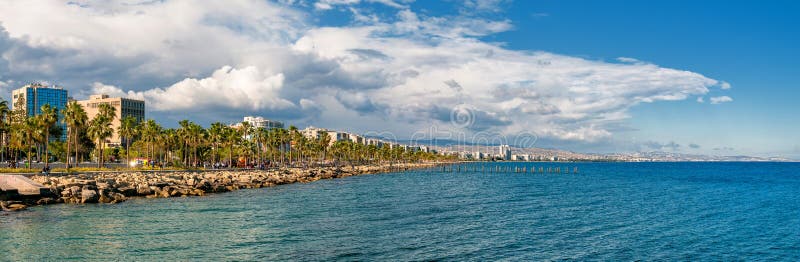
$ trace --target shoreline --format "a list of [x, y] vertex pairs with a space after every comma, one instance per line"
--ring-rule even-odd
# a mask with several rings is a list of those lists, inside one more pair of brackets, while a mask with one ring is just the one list
[[173, 170], [98, 172], [84, 172], [73, 174], [61, 174], [45, 176], [38, 174], [30, 176], [30, 179], [41, 184], [50, 189], [50, 193], [35, 197], [0, 201], [0, 208], [4, 211], [20, 211], [32, 206], [55, 204], [119, 203], [135, 197], [158, 198], [193, 196], [202, 196], [207, 194], [228, 192], [243, 189], [259, 188], [296, 183], [308, 183], [323, 179], [334, 179], [361, 175], [378, 174], [419, 169], [451, 164], [447, 162], [423, 162], [418, 163], [375, 164], [335, 167], [299, 168], [283, 168], [272, 170], [197, 170], [189, 171]]

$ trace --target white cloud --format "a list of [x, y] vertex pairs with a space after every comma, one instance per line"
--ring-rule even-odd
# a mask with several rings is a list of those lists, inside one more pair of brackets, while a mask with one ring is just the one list
[[618, 57], [617, 60], [624, 63], [641, 63], [643, 62], [639, 60], [634, 58], [624, 57]]
[[[271, 75], [260, 71], [254, 67], [247, 67], [240, 69], [236, 69], [229, 66], [225, 66], [215, 71], [211, 76], [202, 79], [188, 78], [165, 88], [156, 88], [139, 92], [130, 91], [126, 93], [117, 87], [96, 83], [92, 84], [94, 93], [102, 93], [146, 100], [151, 109], [157, 111], [182, 110], [193, 110], [207, 108], [227, 108], [245, 110], [260, 110], [264, 109], [281, 110], [297, 107], [294, 103], [279, 97], [280, 90], [283, 86], [284, 80], [283, 74]], [[306, 105], [311, 105], [309, 101], [305, 101]]]
[[401, 1], [385, 0], [325, 0], [320, 0], [314, 3], [314, 7], [319, 10], [329, 10], [337, 6], [344, 6], [355, 5], [366, 2], [367, 3], [376, 3], [385, 5], [391, 7], [401, 9], [407, 8], [407, 5], [401, 4]]
[[[392, 23], [364, 17], [357, 25], [337, 27], [317, 27], [309, 25], [307, 12], [278, 4], [259, 1], [195, 2], [178, 0], [128, 5], [89, 2], [83, 7], [52, 2], [7, 1], [0, 3], [0, 21], [9, 33], [5, 40], [13, 47], [1, 49], [0, 70], [6, 61], [9, 75], [19, 78], [48, 77], [73, 82], [71, 92], [86, 95], [100, 92], [148, 100], [148, 111], [167, 119], [188, 118], [210, 121], [226, 121], [222, 117], [259, 114], [337, 128], [356, 128], [361, 131], [390, 128], [398, 134], [409, 134], [435, 124], [444, 129], [507, 134], [534, 132], [544, 139], [580, 141], [597, 141], [614, 135], [614, 128], [629, 118], [629, 109], [643, 103], [680, 100], [708, 94], [709, 88], [726, 84], [694, 72], [668, 68], [630, 58], [620, 58], [618, 63], [540, 52], [509, 50], [500, 44], [485, 42], [475, 38], [512, 29], [511, 22], [464, 17], [426, 17], [401, 7]], [[450, 125], [452, 109], [470, 105], [473, 123], [466, 127]], [[361, 1], [315, 1], [316, 9], [361, 3]], [[379, 1], [388, 5], [405, 5], [406, 1]], [[0, 34], [0, 49], [4, 46], [4, 35]]]
[[731, 102], [734, 100], [730, 97], [728, 96], [721, 96], [717, 97], [712, 97], [709, 99], [711, 104], [717, 104], [729, 102]]
[[699, 97], [695, 100], [699, 103], [704, 103], [705, 101], [704, 102], [704, 97], [700, 96], [702, 97]]
[[724, 81], [721, 81], [720, 86], [721, 89], [723, 90], [727, 90], [731, 88], [731, 85], [728, 83]]
[[483, 12], [498, 12], [503, 10], [503, 5], [512, 2], [509, 0], [464, 0], [463, 7], [473, 10]]

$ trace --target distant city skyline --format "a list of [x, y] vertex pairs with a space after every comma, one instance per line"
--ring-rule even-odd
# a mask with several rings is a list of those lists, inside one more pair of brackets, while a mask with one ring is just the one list
[[330, 1], [227, 1], [223, 2], [161, 1], [139, 3], [92, 1], [10, 1], [0, 2], [0, 93], [11, 102], [11, 91], [35, 81], [46, 81], [65, 87], [75, 99], [85, 99], [96, 93], [146, 100], [148, 117], [170, 126], [185, 118], [201, 124], [238, 121], [244, 116], [260, 116], [302, 128], [311, 125], [361, 134], [389, 132], [401, 140], [432, 129], [465, 135], [488, 134], [510, 137], [523, 132], [535, 135], [537, 147], [599, 153], [657, 151], [696, 154], [800, 157], [800, 126], [793, 120], [798, 111], [796, 87], [799, 27], [795, 15], [800, 8], [796, 2], [651, 1], [643, 2], [526, 1], [492, 0], [441, 1]]

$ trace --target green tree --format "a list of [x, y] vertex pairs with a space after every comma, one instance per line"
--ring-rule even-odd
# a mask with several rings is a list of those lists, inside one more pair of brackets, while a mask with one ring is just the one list
[[7, 154], [8, 142], [9, 140], [8, 135], [11, 125], [11, 119], [10, 115], [11, 111], [9, 107], [8, 101], [0, 99], [0, 139], [2, 142], [2, 148], [0, 148], [0, 152], [2, 160], [6, 160]]
[[138, 134], [138, 119], [132, 116], [127, 116], [121, 120], [120, 126], [118, 129], [118, 136], [125, 141], [126, 164], [130, 162], [130, 156], [129, 152], [131, 140]]
[[52, 107], [48, 104], [46, 104], [41, 107], [39, 116], [39, 123], [41, 124], [41, 128], [44, 133], [43, 139], [44, 151], [45, 156], [44, 159], [45, 163], [45, 167], [49, 167], [49, 161], [48, 148], [51, 132], [51, 130], [56, 122], [58, 121], [58, 113], [56, 108]]
[[103, 150], [106, 139], [112, 136], [113, 132], [113, 128], [111, 125], [111, 120], [101, 113], [94, 117], [90, 122], [87, 131], [88, 135], [92, 138], [97, 141], [96, 147], [97, 147], [99, 152], [98, 167], [104, 166], [104, 150]]
[[[73, 101], [67, 104], [67, 105], [62, 112], [63, 117], [62, 121], [67, 127], [67, 138], [66, 149], [68, 155], [70, 152], [70, 139], [75, 147], [75, 164], [78, 165], [79, 141], [79, 134], [84, 128], [85, 130], [88, 120], [87, 113], [79, 103]], [[66, 158], [65, 168], [69, 169], [70, 165], [69, 157]]]
[[36, 140], [38, 139], [37, 130], [39, 130], [37, 120], [33, 117], [27, 117], [23, 123], [20, 127], [22, 141], [25, 141], [25, 148], [27, 148], [26, 157], [28, 165], [30, 165], [32, 160], [31, 158], [32, 154], [31, 152]]

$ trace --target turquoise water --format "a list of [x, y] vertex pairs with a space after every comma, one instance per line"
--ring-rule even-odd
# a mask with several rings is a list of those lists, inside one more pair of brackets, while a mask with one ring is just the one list
[[136, 199], [116, 205], [52, 205], [0, 216], [0, 260], [82, 260], [115, 258], [121, 260], [455, 260], [685, 260], [800, 260], [800, 163], [624, 163], [538, 164], [504, 163], [509, 166], [578, 166], [581, 174], [500, 174], [413, 172], [363, 176], [232, 192], [201, 197], [160, 199]]

